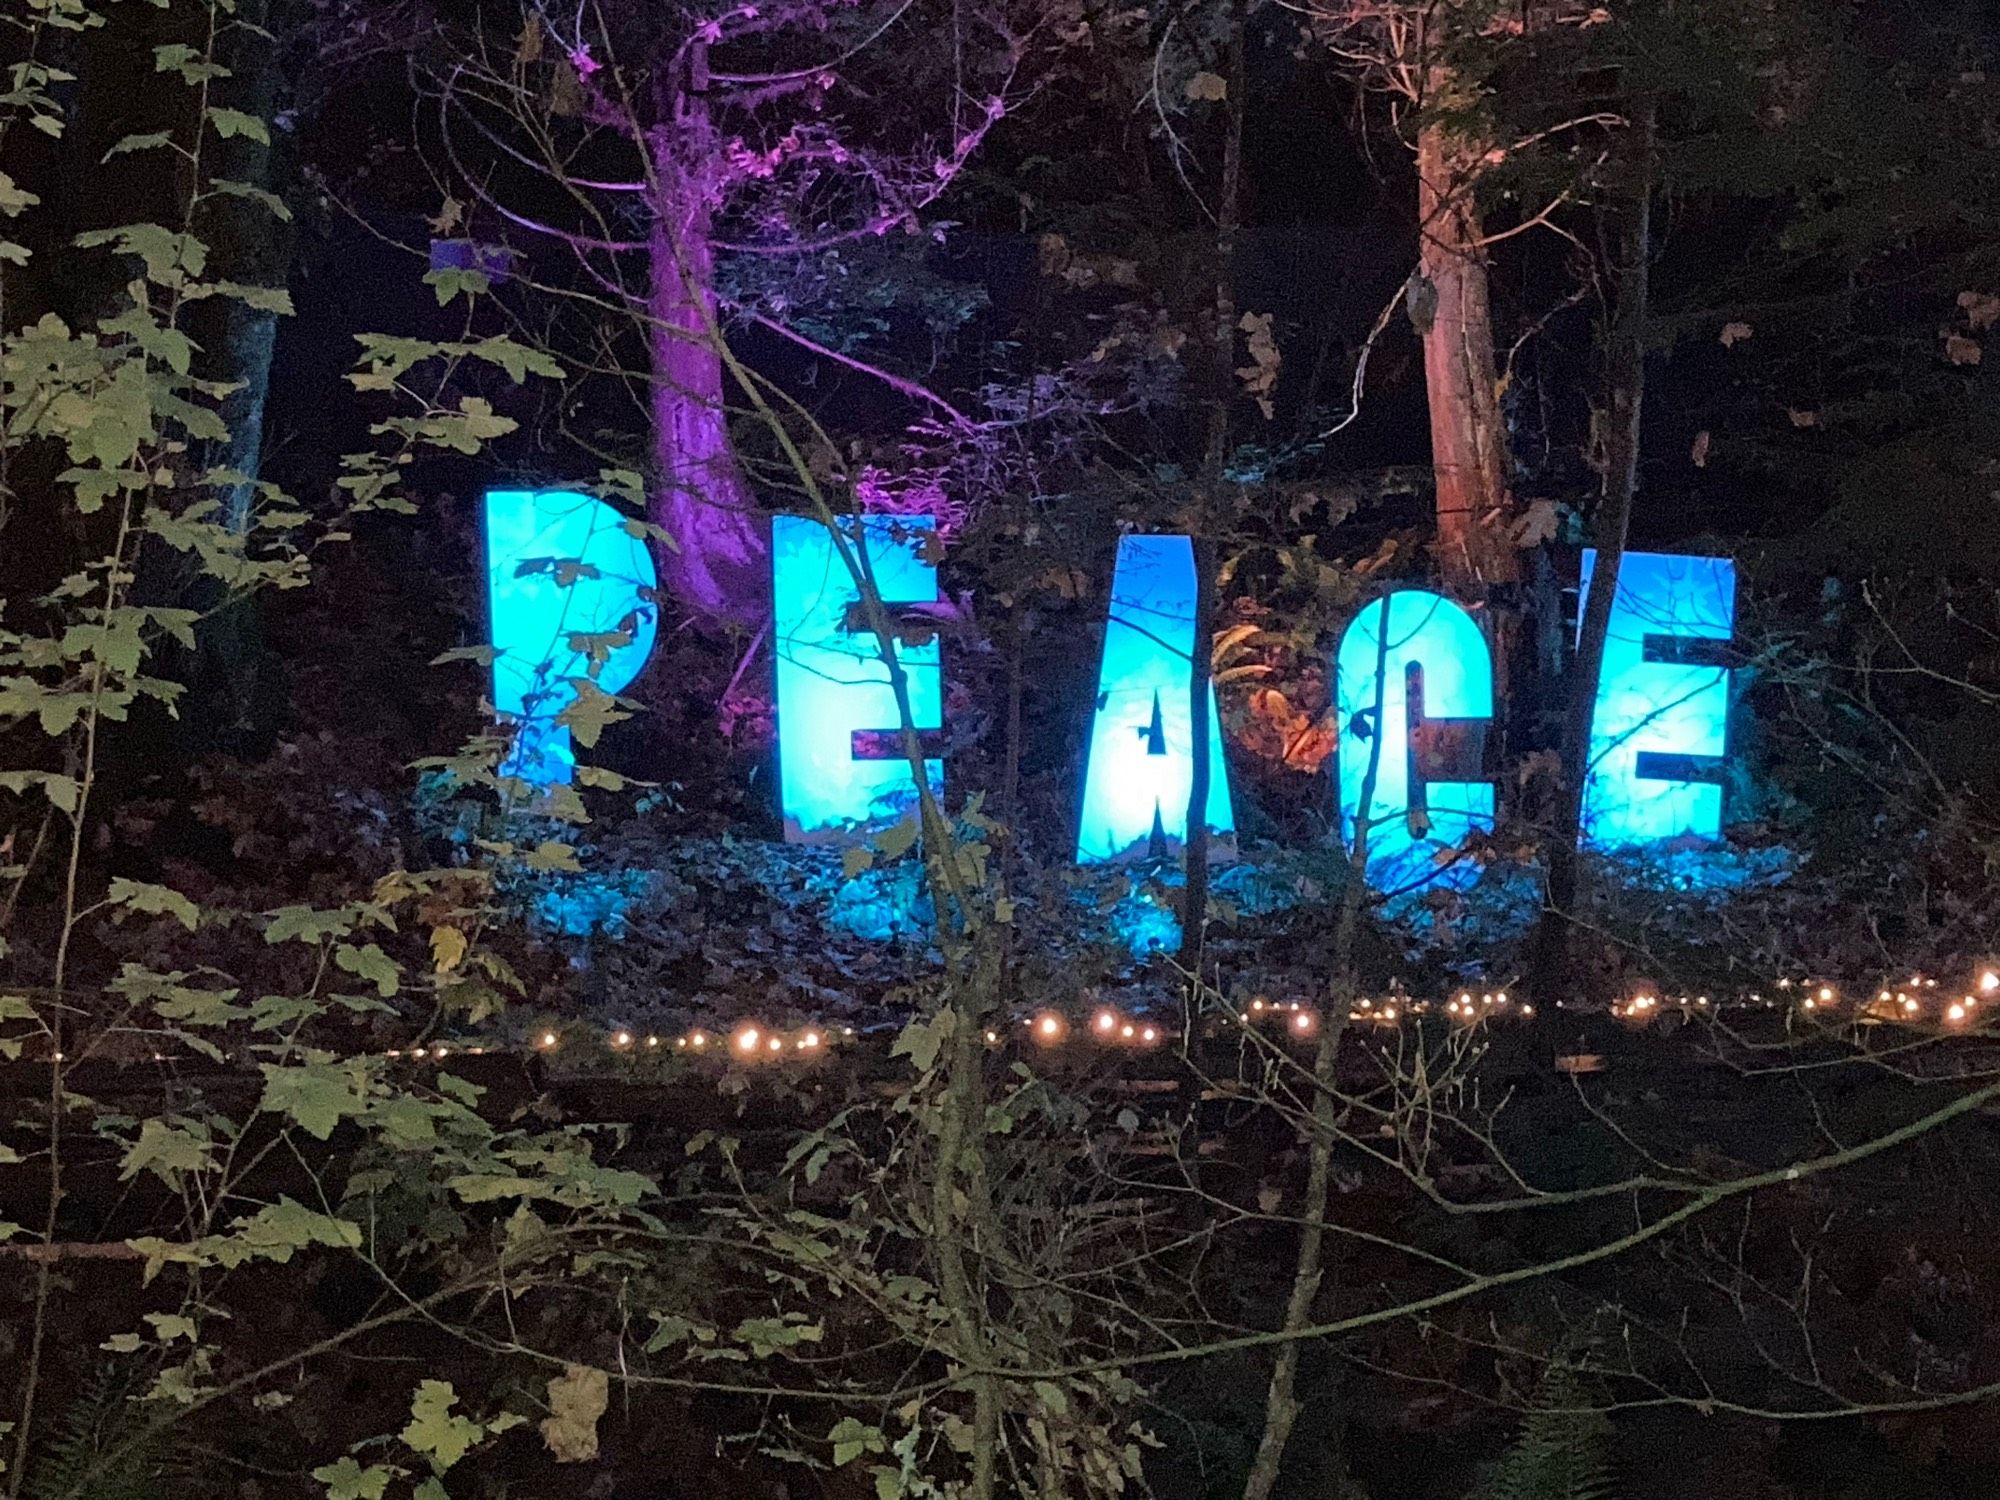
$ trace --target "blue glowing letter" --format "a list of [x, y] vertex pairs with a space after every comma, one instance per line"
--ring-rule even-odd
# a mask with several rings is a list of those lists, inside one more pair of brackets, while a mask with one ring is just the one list
[[491, 491], [486, 495], [485, 518], [495, 708], [519, 723], [514, 750], [502, 772], [539, 784], [569, 781], [573, 767], [570, 730], [555, 720], [577, 696], [576, 680], [590, 678], [602, 692], [615, 693], [634, 680], [652, 652], [656, 632], [655, 569], [644, 542], [613, 507], [593, 498], [567, 491]]
[[[1621, 563], [1593, 716], [1584, 807], [1584, 833], [1592, 844], [1617, 846], [1691, 835], [1713, 839], [1721, 834], [1720, 762], [1725, 750], [1730, 673], [1713, 646], [1705, 653], [1692, 642], [1727, 642], [1734, 632], [1735, 572], [1731, 559], [1626, 552]], [[1588, 594], [1596, 552], [1584, 551], [1580, 599]]]
[[1492, 828], [1495, 790], [1489, 781], [1431, 780], [1418, 752], [1428, 737], [1423, 731], [1446, 720], [1484, 721], [1493, 715], [1491, 653], [1476, 621], [1457, 603], [1427, 591], [1404, 590], [1368, 606], [1346, 629], [1336, 655], [1336, 687], [1340, 734], [1337, 767], [1342, 828], [1351, 848], [1357, 837], [1364, 787], [1374, 781], [1365, 826], [1368, 879], [1378, 889], [1405, 890], [1438, 878], [1460, 884], [1474, 873], [1468, 866], [1452, 867], [1451, 853], [1471, 832]]
[[[1192, 545], [1187, 536], [1133, 536], [1120, 541], [1111, 595], [1081, 812], [1077, 859], [1086, 864], [1149, 851], [1156, 830], [1163, 843], [1178, 847], [1185, 833], [1193, 777], [1190, 672], [1195, 640], [1196, 583]], [[1227, 837], [1235, 830], [1222, 740], [1212, 686], [1208, 711], [1210, 774], [1207, 817], [1212, 834]]]
[[[907, 763], [898, 749], [889, 758], [857, 759], [854, 736], [899, 731], [899, 709], [874, 635], [850, 622], [850, 611], [862, 597], [825, 526], [816, 519], [781, 515], [772, 520], [780, 778], [787, 840], [795, 843], [839, 839], [860, 825], [901, 817], [916, 795]], [[936, 566], [921, 555], [934, 524], [927, 516], [877, 516], [841, 522], [851, 545], [865, 554], [882, 599], [894, 605], [936, 601]], [[922, 645], [898, 643], [915, 727], [934, 730], [942, 725], [940, 648], [935, 636]], [[941, 763], [927, 759], [926, 777], [934, 790], [942, 787]]]

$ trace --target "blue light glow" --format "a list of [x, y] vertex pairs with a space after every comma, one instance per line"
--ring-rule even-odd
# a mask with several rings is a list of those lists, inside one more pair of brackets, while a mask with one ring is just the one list
[[[1730, 641], [1734, 625], [1735, 569], [1731, 559], [1627, 552], [1621, 563], [1593, 717], [1584, 806], [1584, 834], [1590, 843], [1610, 847], [1692, 836], [1715, 840], [1721, 833], [1722, 793], [1719, 781], [1687, 778], [1718, 773], [1726, 744], [1730, 670], [1712, 657], [1693, 661], [1684, 641]], [[1587, 594], [1595, 563], [1595, 550], [1585, 550], [1582, 563], [1582, 596]]]
[[489, 491], [485, 503], [490, 641], [496, 652], [493, 668], [494, 708], [519, 724], [514, 749], [502, 771], [537, 784], [568, 782], [574, 767], [570, 730], [554, 720], [576, 698], [575, 680], [591, 678], [602, 692], [617, 693], [637, 676], [652, 652], [656, 633], [655, 568], [645, 544], [616, 509], [602, 501], [568, 491]]
[[[873, 633], [850, 628], [849, 613], [861, 597], [824, 524], [813, 518], [782, 516], [773, 518], [773, 569], [781, 794], [788, 842], [834, 841], [872, 824], [899, 819], [915, 802], [915, 788], [906, 759], [856, 759], [854, 735], [899, 730], [899, 710]], [[841, 521], [850, 543], [863, 550], [883, 600], [893, 605], [936, 602], [936, 566], [921, 555], [934, 523], [926, 516], [876, 516]], [[919, 730], [940, 728], [942, 687], [939, 643], [935, 635], [923, 644], [898, 643], [897, 655], [906, 672], [912, 717]], [[926, 760], [926, 777], [934, 790], [942, 790], [941, 762]]]
[[1470, 833], [1492, 829], [1495, 790], [1490, 782], [1424, 781], [1412, 756], [1410, 678], [1413, 667], [1421, 670], [1423, 722], [1490, 720], [1494, 708], [1490, 650], [1476, 621], [1459, 604], [1428, 591], [1404, 589], [1370, 605], [1347, 627], [1336, 654], [1337, 706], [1340, 729], [1337, 769], [1342, 830], [1351, 848], [1356, 840], [1363, 790], [1373, 766], [1374, 787], [1366, 824], [1368, 881], [1378, 889], [1401, 891], [1436, 880], [1465, 885], [1478, 874], [1470, 861], [1453, 862], [1451, 856]]
[[[1193, 777], [1190, 671], [1195, 641], [1196, 581], [1191, 540], [1185, 536], [1130, 536], [1120, 541], [1111, 595], [1081, 809], [1077, 853], [1079, 863], [1095, 863], [1148, 852], [1157, 828], [1168, 848], [1178, 848], [1184, 839]], [[1219, 719], [1211, 686], [1208, 713], [1210, 772], [1207, 817], [1213, 837], [1229, 837], [1235, 827]]]

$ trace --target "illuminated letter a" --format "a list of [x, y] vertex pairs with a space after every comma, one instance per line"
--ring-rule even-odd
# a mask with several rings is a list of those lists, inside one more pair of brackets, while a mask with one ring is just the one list
[[[1127, 536], [1120, 541], [1110, 601], [1080, 819], [1077, 860], [1090, 864], [1148, 852], [1155, 841], [1178, 848], [1185, 834], [1193, 776], [1190, 675], [1195, 639], [1196, 576], [1190, 538], [1177, 536]], [[1208, 713], [1210, 780], [1206, 818], [1213, 833], [1226, 837], [1235, 830], [1222, 738], [1211, 686]]]

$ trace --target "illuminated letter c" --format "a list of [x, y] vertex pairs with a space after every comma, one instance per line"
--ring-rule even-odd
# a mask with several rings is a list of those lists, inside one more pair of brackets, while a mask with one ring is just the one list
[[1453, 866], [1451, 856], [1472, 832], [1492, 829], [1494, 785], [1483, 780], [1430, 780], [1420, 750], [1444, 720], [1479, 724], [1493, 716], [1491, 653], [1475, 619], [1457, 603], [1429, 591], [1403, 590], [1368, 605], [1346, 630], [1336, 653], [1336, 703], [1339, 720], [1338, 778], [1341, 825], [1350, 849], [1365, 838], [1368, 882], [1379, 890], [1406, 891], [1439, 879], [1463, 884], [1473, 873], [1468, 865]]

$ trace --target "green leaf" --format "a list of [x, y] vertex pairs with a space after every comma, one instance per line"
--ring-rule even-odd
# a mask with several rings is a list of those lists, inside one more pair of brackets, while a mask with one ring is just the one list
[[929, 1072], [935, 1064], [941, 1046], [954, 1030], [956, 1013], [950, 1010], [940, 1010], [930, 1018], [914, 1020], [906, 1026], [892, 1047], [891, 1056], [909, 1056], [920, 1074]]
[[265, 122], [257, 117], [238, 110], [211, 106], [207, 111], [207, 118], [222, 138], [244, 137], [264, 146], [270, 145], [270, 136]]
[[192, 301], [217, 296], [236, 301], [255, 310], [288, 317], [295, 311], [287, 289], [255, 286], [229, 280], [217, 280], [190, 286], [185, 293], [186, 300]]
[[351, 1456], [343, 1455], [338, 1461], [311, 1471], [311, 1477], [327, 1486], [327, 1500], [382, 1500], [394, 1473], [389, 1467], [375, 1464], [364, 1468]]
[[306, 906], [287, 906], [265, 913], [269, 919], [264, 934], [267, 945], [291, 940], [317, 944], [329, 937], [344, 936], [355, 928], [358, 915], [352, 907], [323, 911]]
[[467, 1203], [483, 1203], [514, 1196], [529, 1197], [541, 1195], [544, 1185], [534, 1179], [516, 1175], [498, 1174], [463, 1174], [448, 1179], [445, 1185]]
[[737, 1341], [747, 1344], [756, 1358], [767, 1358], [779, 1348], [792, 1348], [804, 1343], [820, 1343], [825, 1329], [818, 1323], [785, 1320], [778, 1318], [759, 1317], [742, 1320], [732, 1332]]
[[102, 160], [107, 161], [118, 155], [155, 149], [167, 145], [171, 139], [171, 133], [167, 131], [127, 134], [112, 145]]
[[287, 1115], [316, 1140], [327, 1140], [342, 1119], [362, 1115], [365, 1105], [358, 1091], [355, 1078], [347, 1069], [327, 1062], [294, 1067], [260, 1064], [266, 1084], [259, 1108], [264, 1112]]
[[914, 847], [919, 837], [919, 825], [916, 815], [912, 814], [896, 824], [884, 830], [871, 841], [884, 859], [892, 860], [900, 857]]
[[335, 1249], [356, 1250], [363, 1241], [358, 1224], [309, 1209], [286, 1195], [277, 1204], [266, 1206], [255, 1215], [236, 1224], [232, 1237], [253, 1256], [287, 1264], [295, 1251], [317, 1245]]
[[36, 771], [0, 771], [0, 789], [22, 795], [31, 787], [39, 789], [55, 807], [66, 813], [74, 813], [80, 804], [82, 787], [74, 778], [56, 773]]
[[12, 218], [41, 201], [38, 195], [17, 186], [13, 178], [4, 172], [0, 172], [0, 213]]
[[439, 267], [426, 273], [422, 280], [433, 288], [439, 307], [448, 305], [454, 297], [463, 294], [468, 300], [489, 290], [491, 281], [484, 272], [468, 268]]
[[148, 1117], [142, 1124], [139, 1136], [121, 1159], [120, 1181], [128, 1181], [143, 1171], [150, 1171], [169, 1187], [178, 1190], [182, 1172], [207, 1172], [215, 1167], [207, 1131]]
[[535, 848], [526, 855], [526, 862], [531, 869], [547, 872], [560, 871], [571, 873], [582, 873], [582, 867], [578, 862], [574, 848], [566, 843], [550, 840], [539, 842]]
[[468, 1108], [476, 1108], [480, 1098], [486, 1091], [483, 1087], [450, 1073], [443, 1073], [436, 1078], [436, 1085], [440, 1092]]
[[335, 946], [334, 960], [337, 967], [374, 984], [379, 994], [385, 998], [395, 995], [400, 987], [401, 973], [395, 962], [374, 942], [358, 946], [346, 942]]
[[121, 877], [112, 879], [106, 899], [111, 903], [145, 914], [172, 916], [188, 931], [195, 931], [199, 924], [199, 910], [191, 900], [166, 886], [133, 881]]
[[451, 1410], [457, 1399], [454, 1388], [449, 1382], [427, 1379], [421, 1383], [412, 1400], [410, 1421], [400, 1434], [402, 1441], [413, 1450], [428, 1458], [435, 1470], [441, 1474], [457, 1463], [483, 1435], [483, 1428], [471, 1419], [452, 1414]]
[[863, 1423], [851, 1416], [842, 1418], [828, 1434], [833, 1446], [833, 1462], [836, 1467], [844, 1466], [865, 1453], [881, 1453], [887, 1451], [886, 1439], [879, 1428]]
[[[107, 248], [118, 254], [135, 256], [143, 263], [147, 280], [170, 287], [181, 287], [189, 276], [199, 276], [207, 264], [207, 246], [193, 235], [172, 231], [158, 224], [140, 223], [78, 233], [72, 242], [78, 249]], [[91, 405], [102, 406], [109, 392], [100, 390]], [[150, 398], [150, 391], [142, 388], [138, 394]]]
[[429, 664], [433, 666], [462, 661], [471, 661], [484, 668], [491, 667], [500, 655], [499, 648], [487, 644], [448, 649], [432, 659]]
[[198, 1342], [198, 1328], [193, 1320], [182, 1315], [159, 1312], [143, 1313], [143, 1319], [153, 1328], [156, 1340], [164, 1345], [182, 1337], [191, 1344]]
[[468, 951], [468, 941], [464, 932], [456, 926], [447, 924], [434, 927], [430, 935], [434, 972], [441, 975], [449, 973], [459, 966]]
[[278, 195], [251, 183], [219, 178], [209, 182], [209, 190], [216, 194], [258, 202], [281, 221], [288, 222], [294, 217], [289, 205]]
[[578, 695], [556, 715], [555, 723], [569, 729], [576, 743], [586, 748], [595, 748], [604, 729], [632, 716], [620, 708], [620, 700], [600, 688], [587, 678], [574, 678], [569, 681]]
[[[469, 347], [468, 354], [499, 366], [519, 385], [530, 373], [552, 379], [563, 379], [565, 373], [559, 363], [547, 352], [519, 344], [505, 335], [496, 335], [481, 340]], [[440, 302], [447, 300], [440, 291]]]

